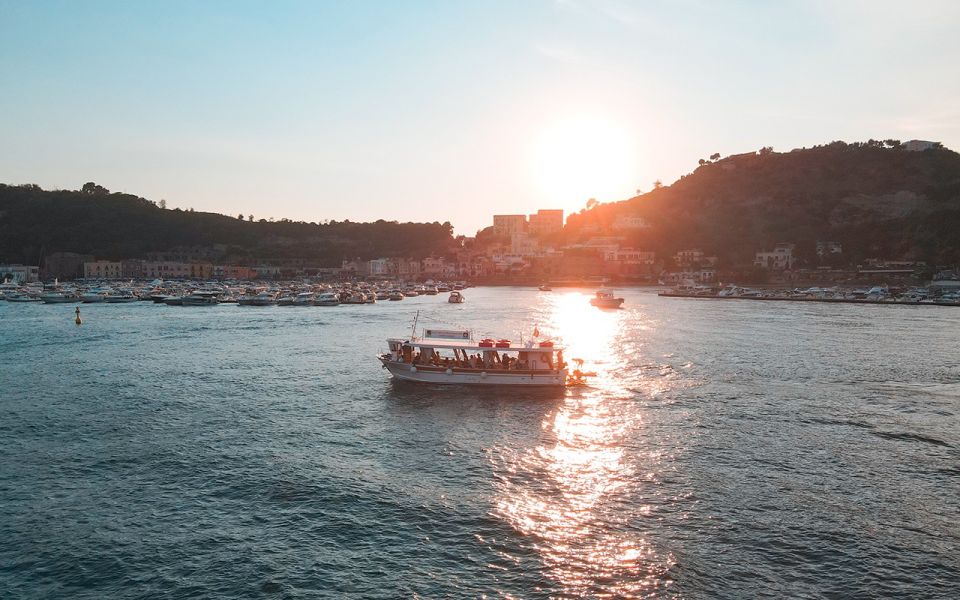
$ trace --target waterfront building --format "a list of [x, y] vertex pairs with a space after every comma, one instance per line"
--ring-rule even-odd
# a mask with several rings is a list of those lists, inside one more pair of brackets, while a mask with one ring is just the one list
[[842, 254], [843, 251], [841, 243], [830, 241], [817, 241], [816, 246], [816, 250], [817, 256], [822, 258], [829, 256]]
[[396, 274], [403, 279], [412, 280], [417, 278], [420, 274], [420, 261], [411, 259], [397, 259], [396, 264]]
[[776, 245], [772, 251], [759, 251], [755, 253], [754, 266], [764, 269], [771, 270], [788, 270], [792, 268], [795, 262], [795, 258], [793, 252], [795, 245], [790, 243], [781, 243]]
[[564, 211], [561, 209], [539, 209], [537, 213], [529, 215], [528, 230], [531, 234], [537, 235], [554, 233], [562, 231], [564, 222]]
[[256, 271], [249, 267], [245, 266], [221, 265], [213, 266], [212, 273], [213, 278], [222, 279], [248, 280], [256, 277]]
[[680, 285], [684, 284], [711, 283], [716, 281], [716, 270], [712, 268], [705, 268], [703, 269], [678, 271], [661, 273], [660, 278], [665, 284], [669, 284]]
[[184, 279], [188, 278], [199, 279], [209, 279], [213, 273], [213, 265], [209, 263], [189, 263], [170, 261], [146, 261], [142, 262], [143, 276], [150, 279]]
[[420, 272], [423, 277], [433, 277], [444, 278], [456, 276], [458, 271], [456, 263], [447, 262], [445, 258], [441, 257], [428, 257], [422, 260]]
[[64, 280], [70, 280], [79, 278], [84, 276], [84, 263], [95, 260], [93, 256], [89, 255], [70, 252], [56, 252], [45, 257], [41, 267], [41, 275], [44, 280], [51, 280], [55, 279]]
[[391, 261], [386, 258], [371, 259], [368, 262], [367, 270], [370, 276], [375, 277], [385, 277], [391, 274]]
[[122, 278], [127, 279], [140, 279], [145, 277], [144, 272], [144, 261], [140, 260], [123, 260], [121, 263], [121, 268]]
[[499, 236], [508, 237], [515, 233], [525, 232], [527, 228], [527, 216], [522, 215], [493, 215], [493, 225], [495, 234]]
[[84, 278], [89, 279], [119, 279], [123, 278], [122, 262], [116, 261], [101, 261], [84, 262]]
[[649, 251], [639, 250], [631, 248], [619, 248], [612, 250], [607, 250], [604, 254], [604, 260], [607, 262], [617, 262], [627, 264], [639, 264], [652, 265], [655, 261], [655, 252]]
[[7, 280], [11, 282], [20, 284], [40, 281], [40, 270], [39, 266], [33, 266], [17, 264], [4, 264], [0, 266], [0, 283]]
[[282, 275], [280, 267], [274, 266], [257, 266], [253, 268], [257, 278], [268, 279], [275, 279]]
[[705, 258], [705, 253], [699, 249], [685, 249], [677, 252], [673, 257], [675, 264], [679, 267], [685, 267], [699, 264], [703, 262]]

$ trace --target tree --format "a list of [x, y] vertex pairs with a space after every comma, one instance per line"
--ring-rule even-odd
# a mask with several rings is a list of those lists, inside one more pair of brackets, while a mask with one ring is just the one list
[[711, 155], [710, 158], [711, 161], [715, 161], [719, 159], [721, 156], [722, 155], [718, 152]]
[[249, 216], [248, 214], [248, 221], [250, 222], [254, 222], [254, 215], [250, 214]]
[[700, 160], [699, 158], [698, 164], [701, 166], [705, 165], [707, 162], [706, 160], [701, 158]]
[[586, 209], [589, 210], [598, 205], [598, 201], [594, 198], [590, 198], [586, 203]]
[[661, 180], [659, 179], [657, 179], [653, 184], [654, 189], [660, 189], [662, 186], [663, 185]]
[[93, 182], [86, 182], [82, 187], [80, 191], [84, 194], [91, 195], [99, 195], [110, 194], [109, 190]]
[[167, 203], [165, 199], [161, 199], [158, 204], [159, 208], [164, 209], [168, 208], [167, 207]]

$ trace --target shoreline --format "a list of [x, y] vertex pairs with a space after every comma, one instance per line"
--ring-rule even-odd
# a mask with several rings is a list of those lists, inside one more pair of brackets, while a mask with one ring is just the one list
[[707, 300], [739, 300], [762, 301], [801, 302], [835, 303], [844, 304], [861, 304], [884, 305], [960, 307], [960, 303], [948, 302], [933, 302], [898, 300], [876, 300], [845, 298], [798, 298], [779, 296], [729, 296], [689, 294], [670, 292], [659, 292], [658, 297], [687, 298]]

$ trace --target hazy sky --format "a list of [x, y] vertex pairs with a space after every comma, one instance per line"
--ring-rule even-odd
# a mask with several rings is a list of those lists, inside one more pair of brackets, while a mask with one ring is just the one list
[[738, 153], [769, 145], [780, 151], [832, 141], [875, 138], [932, 139], [960, 149], [960, 1], [828, 1], [786, 2], [521, 0], [464, 2], [100, 1], [0, 1], [0, 181], [75, 189], [87, 181], [197, 210], [313, 221], [326, 219], [448, 221], [470, 236], [496, 213], [528, 213], [540, 208], [580, 209], [590, 196], [602, 201], [623, 199], [661, 179], [668, 184], [713, 152]]

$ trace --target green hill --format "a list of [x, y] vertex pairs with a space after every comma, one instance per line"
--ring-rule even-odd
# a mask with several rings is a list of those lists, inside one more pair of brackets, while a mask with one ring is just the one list
[[938, 264], [960, 262], [960, 154], [943, 148], [907, 152], [896, 142], [870, 142], [853, 144], [836, 142], [823, 146], [780, 153], [768, 149], [707, 162], [672, 184], [624, 201], [598, 205], [570, 216], [565, 234], [567, 241], [589, 237], [599, 230], [608, 232], [619, 216], [641, 216], [650, 226], [629, 234], [631, 244], [668, 256], [680, 249], [699, 248], [720, 258], [726, 266], [750, 264], [754, 252], [781, 242], [795, 243], [799, 258], [815, 263], [815, 247], [817, 240], [843, 243], [843, 260], [854, 262], [869, 257], [916, 259]]
[[85, 253], [104, 259], [143, 258], [147, 253], [182, 248], [203, 252], [212, 260], [235, 261], [256, 258], [303, 258], [318, 266], [338, 266], [343, 258], [366, 258], [400, 256], [418, 257], [448, 250], [453, 242], [450, 223], [403, 223], [380, 221], [372, 223], [335, 222], [323, 223], [250, 221], [212, 213], [163, 209], [151, 201], [129, 194], [113, 193], [90, 182], [80, 191], [46, 191], [34, 185], [0, 185], [0, 261], [36, 264], [40, 256], [62, 251]]

